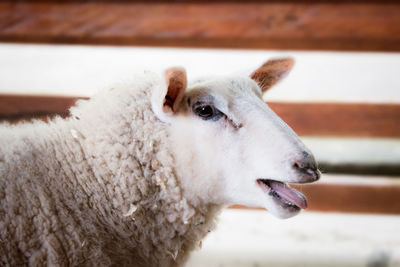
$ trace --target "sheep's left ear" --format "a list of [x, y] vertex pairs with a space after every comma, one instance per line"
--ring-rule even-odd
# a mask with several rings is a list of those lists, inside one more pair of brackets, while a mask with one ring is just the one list
[[292, 68], [294, 64], [294, 60], [291, 58], [282, 58], [280, 59], [273, 59], [269, 60], [251, 74], [251, 78], [258, 84], [264, 93], [282, 79], [289, 73]]
[[153, 110], [159, 119], [165, 121], [169, 118], [176, 112], [185, 92], [187, 85], [187, 78], [185, 69], [178, 67], [174, 67], [166, 70], [165, 72], [166, 86], [162, 88], [159, 88], [159, 92], [153, 92], [152, 99], [152, 106]]

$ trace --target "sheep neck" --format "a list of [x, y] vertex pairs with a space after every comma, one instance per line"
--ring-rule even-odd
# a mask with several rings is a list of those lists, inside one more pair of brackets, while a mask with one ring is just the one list
[[40, 266], [44, 265], [155, 266], [178, 266], [186, 261], [188, 254], [214, 226], [214, 218], [220, 208], [216, 206], [204, 204], [194, 206], [184, 197], [175, 173], [174, 160], [169, 150], [167, 132], [164, 125], [156, 119], [150, 107], [151, 83], [142, 85], [141, 89], [136, 91], [120, 89], [94, 97], [88, 103], [83, 102], [71, 110], [72, 114], [68, 120], [57, 118], [48, 124], [40, 122], [24, 125], [1, 127], [0, 147], [5, 148], [0, 150], [0, 177], [4, 178], [0, 184], [0, 213], [4, 215], [1, 227], [1, 239], [8, 235], [8, 243], [0, 242], [0, 250], [9, 252], [8, 264], [14, 266], [25, 265], [29, 259], [30, 264]]
[[[83, 164], [76, 176], [83, 171], [87, 171], [85, 182], [79, 182], [89, 197], [88, 201], [99, 216], [91, 216], [101, 222], [102, 231], [108, 231], [107, 241], [102, 248], [103, 253], [111, 255], [119, 251], [118, 257], [123, 263], [143, 261], [148, 266], [178, 266], [187, 260], [189, 252], [198, 246], [205, 235], [213, 229], [215, 224], [214, 219], [220, 209], [218, 205], [204, 203], [193, 205], [184, 195], [177, 179], [173, 156], [170, 149], [165, 125], [156, 118], [151, 110], [149, 89], [134, 91], [134, 95], [118, 95], [114, 97], [132, 100], [126, 101], [119, 99], [118, 103], [123, 103], [121, 107], [104, 113], [98, 111], [95, 117], [72, 117], [65, 131], [70, 140], [66, 143], [75, 143], [74, 157]], [[95, 108], [97, 101], [104, 103], [104, 99], [95, 99], [89, 103]], [[96, 194], [91, 193], [95, 189]]]

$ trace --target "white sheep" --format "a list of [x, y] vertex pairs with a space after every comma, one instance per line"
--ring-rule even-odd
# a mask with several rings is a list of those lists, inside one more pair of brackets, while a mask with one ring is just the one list
[[196, 81], [187, 89], [185, 70], [178, 68], [167, 69], [165, 81], [154, 74], [146, 73], [131, 84], [116, 86], [97, 95], [88, 101], [81, 101], [71, 109], [71, 117], [67, 119], [56, 118], [49, 123], [40, 122], [0, 126], [0, 266], [42, 265], [59, 266], [182, 266], [190, 253], [215, 225], [215, 218], [222, 207], [232, 204], [263, 206], [278, 217], [286, 218], [294, 215], [307, 206], [305, 197], [283, 182], [296, 183], [312, 182], [320, 177], [313, 157], [290, 128], [275, 115], [262, 100], [262, 94], [284, 76], [292, 68], [292, 59], [269, 60], [250, 77], [223, 77]]

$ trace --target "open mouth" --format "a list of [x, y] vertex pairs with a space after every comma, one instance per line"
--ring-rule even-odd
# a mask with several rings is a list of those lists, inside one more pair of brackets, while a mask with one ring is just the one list
[[285, 183], [273, 180], [267, 179], [257, 179], [257, 183], [262, 189], [266, 193], [273, 198], [276, 203], [283, 208], [292, 211], [297, 211], [301, 209], [307, 209], [307, 201], [305, 196]]

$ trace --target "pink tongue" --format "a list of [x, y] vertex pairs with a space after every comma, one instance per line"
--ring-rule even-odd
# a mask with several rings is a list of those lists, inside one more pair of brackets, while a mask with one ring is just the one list
[[274, 181], [270, 181], [269, 183], [271, 187], [280, 197], [288, 202], [290, 202], [299, 207], [303, 209], [307, 209], [307, 201], [305, 197], [305, 196], [296, 190], [287, 186], [286, 184], [279, 182]]

